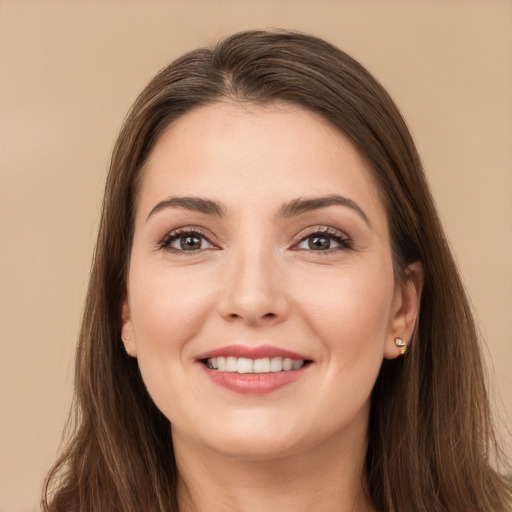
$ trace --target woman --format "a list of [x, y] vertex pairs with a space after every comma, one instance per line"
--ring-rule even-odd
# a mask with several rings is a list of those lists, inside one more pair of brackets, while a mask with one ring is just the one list
[[498, 450], [492, 426], [477, 335], [468, 302], [448, 248], [411, 137], [393, 101], [360, 64], [322, 40], [297, 33], [253, 31], [235, 34], [212, 50], [194, 50], [160, 72], [139, 96], [125, 123], [114, 150], [77, 355], [75, 419], [67, 448], [48, 476], [43, 508], [47, 511], [201, 511], [205, 510], [438, 511], [507, 511], [512, 487], [494, 468]]

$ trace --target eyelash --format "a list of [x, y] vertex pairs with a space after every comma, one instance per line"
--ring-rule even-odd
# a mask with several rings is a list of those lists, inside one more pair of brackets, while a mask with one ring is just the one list
[[183, 254], [188, 252], [195, 253], [205, 250], [205, 249], [192, 250], [188, 251], [171, 247], [171, 244], [176, 241], [187, 236], [192, 236], [206, 241], [216, 249], [219, 249], [210, 240], [210, 235], [197, 227], [189, 227], [185, 228], [179, 228], [167, 234], [158, 244], [158, 249], [162, 249], [170, 251], [177, 254]]
[[326, 238], [334, 241], [339, 244], [339, 246], [325, 250], [321, 250], [315, 251], [311, 249], [294, 249], [297, 250], [304, 250], [310, 252], [316, 252], [325, 254], [352, 249], [352, 241], [347, 235], [331, 227], [326, 227], [318, 226], [306, 234], [300, 234], [297, 242], [293, 245], [297, 245], [313, 237]]
[[[178, 228], [164, 236], [158, 244], [158, 249], [162, 249], [170, 251], [176, 254], [196, 253], [211, 249], [220, 249], [210, 241], [210, 235], [197, 227]], [[352, 242], [349, 237], [339, 231], [329, 227], [323, 227], [319, 226], [314, 228], [314, 231], [310, 231], [306, 234], [303, 233], [299, 235], [293, 245], [294, 247], [307, 240], [312, 237], [327, 238], [336, 242], [340, 246], [323, 250], [304, 249], [298, 248], [292, 249], [297, 251], [301, 250], [309, 252], [330, 253], [352, 249]], [[178, 249], [171, 247], [172, 243], [186, 236], [196, 237], [205, 241], [213, 247], [206, 249], [200, 249], [192, 250]]]

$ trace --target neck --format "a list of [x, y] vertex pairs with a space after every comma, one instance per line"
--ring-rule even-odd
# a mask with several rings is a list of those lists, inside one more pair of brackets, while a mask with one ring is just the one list
[[365, 496], [363, 476], [366, 447], [366, 437], [362, 436], [354, 442], [354, 438], [350, 436], [350, 444], [339, 438], [323, 440], [322, 444], [296, 454], [259, 460], [228, 457], [200, 446], [174, 431], [175, 454], [179, 472], [178, 490], [179, 512], [205, 512], [213, 510], [217, 512], [262, 512], [270, 510], [293, 510], [297, 512], [372, 512]]

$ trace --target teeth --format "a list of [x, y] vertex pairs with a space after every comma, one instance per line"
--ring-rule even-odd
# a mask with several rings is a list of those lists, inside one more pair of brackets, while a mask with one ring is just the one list
[[270, 372], [279, 372], [283, 370], [282, 360], [283, 359], [279, 357], [275, 357], [270, 360]]
[[226, 357], [214, 357], [207, 360], [207, 364], [208, 368], [217, 370], [221, 372], [228, 372], [244, 374], [249, 373], [272, 373], [284, 371], [288, 371], [300, 369], [304, 364], [304, 360], [293, 360], [289, 358], [283, 358], [279, 357], [255, 359], [243, 358], [238, 358], [231, 356]]
[[237, 358], [232, 356], [226, 358], [226, 372], [237, 372], [238, 370]]
[[292, 361], [292, 369], [295, 370], [296, 370], [302, 367], [304, 363], [304, 361], [300, 360], [294, 360], [296, 361]]
[[237, 369], [238, 373], [253, 373], [253, 361], [252, 359], [244, 358], [239, 358], [238, 361]]
[[253, 367], [253, 373], [269, 373], [270, 371], [270, 359], [268, 358], [264, 358], [262, 359], [258, 359], [254, 360]]

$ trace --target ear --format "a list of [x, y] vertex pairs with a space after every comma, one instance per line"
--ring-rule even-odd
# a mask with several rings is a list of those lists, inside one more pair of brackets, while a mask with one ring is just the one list
[[395, 292], [390, 319], [390, 324], [386, 341], [384, 356], [387, 359], [393, 359], [401, 355], [400, 349], [395, 342], [396, 338], [401, 338], [408, 346], [414, 333], [415, 328], [420, 309], [420, 300], [423, 287], [423, 268], [421, 262], [417, 261], [407, 266], [405, 278], [397, 286]]
[[128, 299], [126, 297], [122, 303], [121, 314], [122, 325], [121, 332], [121, 337], [126, 351], [129, 356], [133, 357], [137, 357], [136, 343], [135, 336]]

